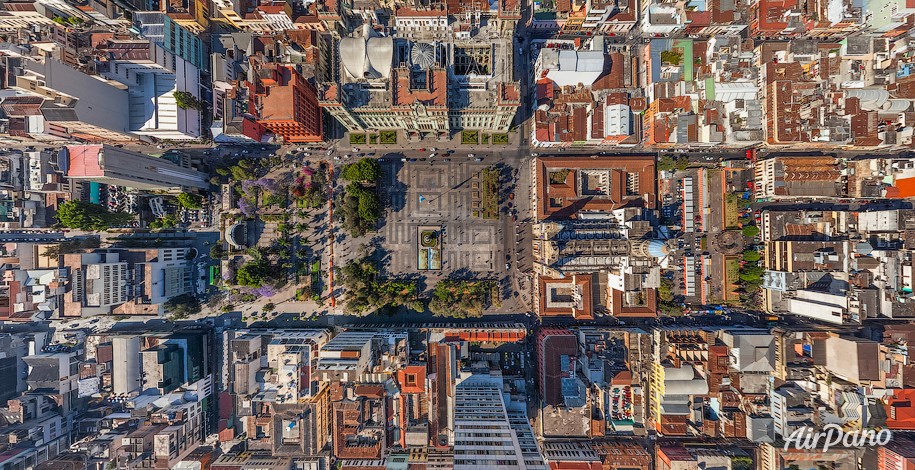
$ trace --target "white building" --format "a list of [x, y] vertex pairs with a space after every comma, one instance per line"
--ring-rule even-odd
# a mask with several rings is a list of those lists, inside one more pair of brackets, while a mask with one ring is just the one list
[[605, 107], [604, 132], [606, 136], [619, 136], [632, 134], [631, 125], [631, 110], [629, 106], [625, 104], [614, 104]]
[[140, 379], [141, 365], [140, 360], [140, 336], [117, 336], [112, 339], [112, 392], [115, 394], [128, 394], [133, 392], [139, 390], [141, 382]]
[[538, 70], [547, 71], [547, 77], [561, 87], [579, 85], [590, 86], [600, 77], [603, 72], [606, 55], [602, 50], [585, 51], [561, 50], [546, 48], [540, 51]]
[[286, 331], [274, 336], [267, 346], [267, 361], [270, 369], [276, 371], [277, 401], [281, 403], [286, 402], [297, 403], [301, 399], [310, 397], [318, 391], [319, 383], [311, 373], [317, 365], [319, 351], [328, 341], [331, 335], [325, 330]]
[[200, 112], [194, 108], [180, 108], [173, 93], [179, 92], [188, 93], [199, 99], [199, 69], [179, 56], [167, 52], [160, 46], [150, 41], [150, 60], [113, 60], [108, 71], [101, 76], [125, 85], [128, 93], [129, 119], [128, 129], [134, 134], [154, 137], [171, 140], [184, 140], [197, 138], [201, 135]]
[[318, 355], [317, 372], [322, 380], [327, 381], [331, 380], [352, 381], [356, 380], [362, 373], [366, 372], [373, 362], [372, 345], [377, 333], [367, 331], [343, 331], [322, 347]]
[[834, 293], [806, 290], [798, 290], [793, 298], [788, 299], [789, 313], [825, 322], [839, 325], [852, 323], [856, 323], [849, 313], [849, 299], [845, 293]]
[[466, 470], [483, 468], [492, 469], [523, 469], [527, 468], [516, 431], [512, 428], [502, 395], [501, 377], [484, 376], [475, 374], [456, 385], [454, 415], [455, 428], [454, 435], [454, 470]]

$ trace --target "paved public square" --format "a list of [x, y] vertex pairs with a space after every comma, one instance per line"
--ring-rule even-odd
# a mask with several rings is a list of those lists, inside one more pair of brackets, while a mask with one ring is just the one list
[[[476, 275], [488, 278], [496, 277], [504, 273], [504, 224], [498, 219], [485, 219], [472, 216], [474, 193], [481, 191], [474, 183], [474, 175], [488, 167], [487, 163], [455, 158], [450, 161], [418, 161], [414, 162], [388, 161], [382, 162], [383, 179], [379, 188], [386, 205], [385, 221], [381, 234], [383, 239], [382, 247], [390, 256], [389, 272], [399, 274], [421, 273], [431, 282], [458, 272], [464, 277]], [[438, 271], [420, 270], [417, 261], [419, 226], [441, 226], [443, 233], [441, 248], [442, 269]]]

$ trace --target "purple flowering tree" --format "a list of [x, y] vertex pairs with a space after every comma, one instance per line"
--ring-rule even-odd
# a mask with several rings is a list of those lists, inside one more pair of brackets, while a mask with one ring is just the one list
[[271, 192], [276, 192], [278, 188], [276, 180], [272, 178], [268, 178], [264, 177], [259, 179], [255, 181], [255, 184], [264, 190]]
[[274, 287], [267, 285], [254, 289], [252, 293], [261, 297], [271, 297], [276, 294], [276, 290]]
[[253, 217], [255, 213], [255, 209], [254, 205], [247, 200], [243, 198], [238, 200], [238, 204], [239, 210], [247, 217]]

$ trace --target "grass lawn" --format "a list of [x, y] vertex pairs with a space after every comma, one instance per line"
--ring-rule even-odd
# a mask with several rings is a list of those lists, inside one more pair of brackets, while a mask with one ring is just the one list
[[312, 292], [318, 294], [320, 294], [323, 290], [321, 280], [321, 264], [320, 259], [316, 259], [318, 260], [313, 261], [311, 267], [311, 274], [312, 278], [311, 282]]
[[726, 301], [730, 301], [738, 297], [734, 290], [739, 280], [739, 275], [740, 265], [738, 257], [725, 257], [725, 275], [726, 279], [724, 279], [722, 285], [724, 289], [723, 293]]
[[736, 257], [734, 258], [727, 258], [725, 262], [725, 274], [727, 279], [724, 281], [734, 283], [739, 275], [739, 261]]
[[397, 143], [397, 135], [396, 131], [381, 131], [379, 135], [379, 140], [380, 144], [392, 145]]
[[349, 139], [351, 145], [364, 144], [366, 144], [367, 140], [367, 138], [366, 134], [350, 134]]
[[499, 182], [498, 184], [499, 175], [498, 171], [491, 168], [487, 168], [481, 172], [481, 188], [482, 210], [481, 212], [482, 218], [491, 219], [496, 219], [499, 217], [498, 196]]
[[737, 195], [733, 193], [729, 193], [725, 195], [724, 202], [724, 207], [723, 207], [725, 219], [725, 224], [726, 228], [737, 228], [739, 221], [738, 212]]
[[500, 133], [495, 133], [497, 134], [492, 134], [492, 137], [491, 142], [494, 144], [504, 145], [509, 143], [509, 139], [508, 134]]
[[461, 144], [470, 144], [475, 145], [479, 144], [479, 131], [461, 131]]

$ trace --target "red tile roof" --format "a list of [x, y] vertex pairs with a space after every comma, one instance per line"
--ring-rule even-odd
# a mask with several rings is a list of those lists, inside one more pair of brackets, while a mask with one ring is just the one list
[[105, 174], [99, 163], [99, 155], [104, 147], [101, 145], [75, 145], [73, 146], [67, 146], [69, 161], [67, 176], [72, 177], [99, 177]]
[[886, 424], [889, 429], [900, 430], [915, 430], [915, 407], [913, 407], [913, 400], [915, 400], [915, 389], [903, 389], [901, 390], [893, 390], [893, 396], [889, 398], [884, 405], [887, 417]]
[[[581, 274], [561, 279], [556, 279], [544, 276], [539, 276], [540, 290], [540, 316], [570, 316], [575, 319], [588, 320], [593, 319], [591, 282], [593, 277], [589, 274]], [[548, 308], [548, 297], [551, 286], [560, 286], [565, 285], [571, 288], [573, 284], [581, 290], [582, 306], [580, 309], [565, 308]]]
[[[570, 157], [539, 157], [536, 162], [537, 180], [537, 217], [542, 220], [552, 218], [567, 219], [576, 217], [579, 211], [596, 210], [609, 211], [632, 204], [655, 208], [656, 178], [654, 156], [640, 156], [636, 155], [625, 158], [596, 156]], [[610, 195], [604, 198], [580, 195], [572, 178], [580, 169], [604, 169], [610, 171]], [[552, 184], [549, 180], [549, 173], [555, 170], [570, 170], [566, 180], [563, 184]], [[638, 188], [626, 188], [629, 174]]]

